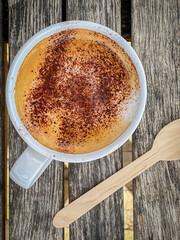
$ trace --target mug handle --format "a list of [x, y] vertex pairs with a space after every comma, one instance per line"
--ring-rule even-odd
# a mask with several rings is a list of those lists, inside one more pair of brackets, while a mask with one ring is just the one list
[[10, 172], [10, 178], [17, 184], [22, 187], [26, 189], [29, 189], [37, 180], [51, 162], [53, 160], [51, 157], [47, 157], [37, 152], [28, 146], [26, 149], [17, 160], [13, 166]]

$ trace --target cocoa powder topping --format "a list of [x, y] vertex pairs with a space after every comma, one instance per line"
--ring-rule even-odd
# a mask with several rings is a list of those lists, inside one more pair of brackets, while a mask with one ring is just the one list
[[[27, 98], [26, 108], [32, 125], [37, 127], [53, 125], [56, 133], [58, 128], [57, 137], [57, 144], [60, 146], [65, 146], [70, 144], [81, 136], [79, 142], [83, 142], [91, 131], [95, 132], [102, 127], [106, 127], [118, 117], [119, 111], [119, 106], [129, 95], [132, 89], [129, 80], [129, 75], [118, 55], [108, 47], [105, 43], [81, 38], [77, 38], [74, 34], [75, 30], [68, 30], [58, 34], [53, 35], [50, 39], [45, 58], [38, 71], [29, 95]], [[53, 121], [49, 116], [55, 116]], [[47, 134], [48, 130], [43, 133]]]

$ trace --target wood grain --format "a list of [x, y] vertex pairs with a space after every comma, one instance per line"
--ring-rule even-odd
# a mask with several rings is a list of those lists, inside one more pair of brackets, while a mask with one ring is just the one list
[[[52, 225], [52, 219], [55, 214], [63, 205], [63, 163], [53, 161], [36, 183], [28, 190], [22, 189], [12, 181], [10, 181], [10, 240], [15, 240], [19, 239], [24, 240], [46, 240], [44, 239], [52, 240], [56, 239], [60, 240], [63, 239], [63, 229], [55, 229]], [[62, 9], [61, 1], [55, 0], [51, 1], [37, 0], [33, 1], [13, 0], [9, 0], [9, 37], [10, 59], [10, 64], [17, 52], [24, 43], [34, 34], [38, 31], [47, 26], [61, 21]], [[26, 147], [26, 145], [17, 133], [10, 122], [10, 133], [9, 137], [10, 151], [10, 168]]]
[[2, 8], [2, 2], [0, 2], [0, 239], [4, 239], [4, 230], [5, 228], [4, 224], [5, 220], [4, 216], [5, 216], [4, 208], [5, 200], [4, 202], [5, 196], [5, 189], [4, 178], [5, 180], [4, 171], [4, 155], [5, 157], [4, 148], [4, 139], [5, 141], [4, 134], [4, 118], [5, 108], [4, 110], [5, 102], [4, 89], [5, 85], [4, 80], [4, 71], [3, 60], [4, 62], [3, 56], [4, 58], [3, 49], [3, 31]]
[[[74, 223], [70, 225], [70, 239], [87, 240], [114, 239], [120, 240], [124, 238], [123, 201], [123, 193], [121, 188], [120, 190], [90, 211]], [[90, 189], [117, 171], [122, 167], [122, 154], [120, 149], [114, 153], [102, 159], [87, 163], [77, 164], [69, 164], [69, 186], [70, 202], [71, 202]], [[117, 0], [111, 1], [104, 1], [68, 0], [67, 3], [67, 10], [66, 14], [67, 20], [86, 20], [96, 22], [107, 26], [120, 33], [121, 31], [121, 1]]]
[[[175, 0], [169, 1], [163, 0], [159, 1], [153, 0], [134, 0], [132, 3], [132, 45], [142, 61], [146, 72], [148, 87], [148, 96], [146, 110], [143, 119], [133, 137], [133, 158], [135, 159], [150, 149], [154, 138], [160, 129], [169, 122], [180, 117], [180, 82], [179, 78], [180, 74], [179, 62], [180, 56], [178, 39], [180, 39], [178, 29], [179, 23], [178, 16], [178, 12], [180, 8], [179, 1]], [[158, 163], [149, 170], [144, 173], [134, 181], [134, 233], [135, 239], [141, 240], [148, 239], [160, 239], [158, 240], [169, 239], [178, 240], [180, 237], [180, 173], [180, 160], [173, 162], [162, 162]]]

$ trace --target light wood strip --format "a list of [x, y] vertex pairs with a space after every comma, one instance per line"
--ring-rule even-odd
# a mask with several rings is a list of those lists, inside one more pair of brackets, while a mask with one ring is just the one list
[[[5, 152], [4, 156], [5, 172], [5, 240], [9, 240], [9, 118], [7, 108], [5, 104], [5, 130], [4, 128], [5, 134], [4, 140], [5, 142]], [[9, 46], [7, 42], [5, 42], [4, 45], [4, 76], [5, 82], [6, 82], [9, 66]]]
[[[69, 176], [68, 171], [69, 171], [68, 167], [69, 169], [69, 165], [66, 161], [64, 164], [64, 207], [68, 205], [69, 203]], [[64, 229], [64, 240], [69, 240], [70, 235], [69, 226], [66, 226]]]
[[[133, 232], [133, 185], [132, 181], [128, 183], [123, 187], [124, 205], [124, 236], [125, 240], [132, 240], [134, 239]], [[132, 137], [130, 137], [130, 138], [123, 146], [123, 167], [127, 166], [128, 165], [132, 162]]]
[[4, 178], [5, 180], [4, 171], [4, 159], [5, 153], [4, 136], [5, 138], [4, 131], [4, 116], [5, 108], [4, 110], [5, 102], [5, 95], [4, 90], [5, 86], [4, 75], [4, 57], [3, 28], [3, 21], [2, 17], [3, 9], [2, 2], [0, 2], [0, 239], [4, 239], [5, 235], [5, 211], [4, 207], [5, 203], [5, 185]]

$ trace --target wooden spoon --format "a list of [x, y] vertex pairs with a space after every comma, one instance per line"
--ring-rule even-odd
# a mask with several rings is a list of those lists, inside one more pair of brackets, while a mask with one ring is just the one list
[[93, 188], [83, 195], [58, 212], [55, 216], [53, 220], [53, 225], [58, 228], [64, 227], [70, 224], [76, 220], [84, 214], [116, 191], [123, 186], [143, 172], [156, 163], [161, 160], [167, 161], [180, 159], [180, 119], [178, 119], [165, 126], [158, 134], [155, 139], [152, 149], [142, 156], [110, 177], [98, 185]]

